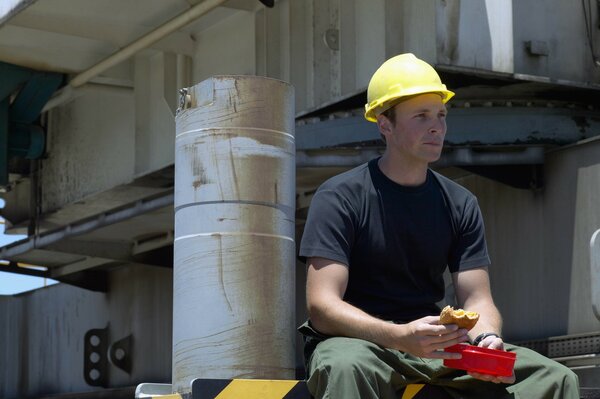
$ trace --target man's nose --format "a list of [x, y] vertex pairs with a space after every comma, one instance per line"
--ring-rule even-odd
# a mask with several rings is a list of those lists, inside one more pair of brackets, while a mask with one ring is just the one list
[[432, 133], [441, 134], [445, 133], [446, 129], [446, 124], [445, 119], [437, 118], [436, 118], [432, 126], [430, 127], [429, 131]]

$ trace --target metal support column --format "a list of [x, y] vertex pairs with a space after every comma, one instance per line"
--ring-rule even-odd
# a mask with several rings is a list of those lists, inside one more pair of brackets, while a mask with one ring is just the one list
[[241, 76], [212, 77], [182, 93], [181, 107], [176, 117], [174, 281], [173, 338], [173, 391], [187, 395], [195, 378], [245, 378], [288, 379], [294, 377], [295, 310], [295, 252], [294, 233], [295, 185], [294, 102], [293, 86], [280, 81], [261, 77]]

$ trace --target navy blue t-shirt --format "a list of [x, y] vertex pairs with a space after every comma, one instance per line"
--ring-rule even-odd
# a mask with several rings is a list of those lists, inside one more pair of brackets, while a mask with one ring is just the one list
[[397, 184], [382, 173], [375, 159], [365, 164], [327, 180], [316, 192], [311, 203], [300, 249], [300, 257], [323, 257], [349, 266], [349, 280], [344, 300], [372, 315], [385, 320], [407, 322], [426, 316], [440, 313], [436, 303], [443, 299], [445, 291], [443, 273], [447, 266], [453, 272], [490, 265], [485, 239], [483, 222], [475, 196], [458, 184], [428, 169], [426, 182], [419, 186], [410, 187]]

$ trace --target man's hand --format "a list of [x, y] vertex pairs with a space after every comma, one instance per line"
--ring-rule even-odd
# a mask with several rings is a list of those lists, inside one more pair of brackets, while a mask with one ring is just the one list
[[[496, 376], [478, 373], [472, 372], [467, 373], [472, 377], [481, 380], [496, 383], [500, 383], [511, 384], [515, 382], [515, 377], [514, 373], [510, 376]], [[503, 340], [501, 338], [493, 336], [489, 336], [480, 342], [478, 346], [480, 347], [499, 350], [504, 350]]]
[[437, 359], [458, 359], [462, 356], [457, 353], [444, 352], [443, 349], [450, 346], [467, 341], [468, 338], [466, 329], [459, 329], [455, 324], [445, 325], [440, 324], [439, 316], [427, 316], [404, 325], [404, 334], [401, 340], [401, 350], [419, 357]]

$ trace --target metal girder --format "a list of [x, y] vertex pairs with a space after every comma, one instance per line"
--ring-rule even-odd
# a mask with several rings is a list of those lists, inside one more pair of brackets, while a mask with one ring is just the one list
[[116, 223], [153, 210], [168, 206], [173, 204], [173, 194], [171, 191], [159, 195], [124, 206], [116, 210], [108, 211], [90, 218], [71, 224], [61, 228], [36, 235], [16, 242], [10, 245], [3, 247], [0, 251], [0, 258], [7, 259], [37, 248], [42, 248], [68, 238], [81, 234], [92, 231], [101, 227]]
[[15, 262], [9, 262], [9, 264], [5, 266], [0, 264], [0, 272], [9, 272], [11, 273], [25, 275], [39, 277], [49, 277], [47, 270], [42, 270], [31, 268], [18, 266]]
[[[158, 194], [68, 225], [62, 228], [42, 233], [3, 247], [0, 251], [0, 259], [6, 259], [15, 262], [23, 262], [46, 266], [48, 271], [21, 268], [14, 265], [0, 267], [0, 271], [4, 271], [52, 278], [62, 282], [90, 290], [106, 292], [108, 288], [108, 273], [106, 269], [123, 263], [165, 267], [171, 267], [173, 258], [172, 231], [168, 229], [162, 233], [157, 232], [143, 237], [133, 237], [128, 242], [126, 238], [114, 239], [96, 239], [92, 233], [102, 228], [109, 228], [116, 223], [123, 222], [149, 212], [156, 211], [173, 204], [173, 193], [169, 190]], [[152, 214], [148, 217], [157, 217]], [[92, 235], [85, 236], [86, 232]]]
[[[161, 256], [146, 256], [146, 252], [153, 251], [166, 246], [172, 245], [173, 237], [173, 233], [167, 232], [140, 242], [136, 241], [131, 242], [121, 241], [100, 241], [92, 239], [86, 240], [79, 237], [63, 239], [46, 246], [42, 249], [48, 251], [74, 255], [81, 255], [88, 259], [96, 259], [103, 260], [103, 263], [117, 262], [122, 263], [132, 263], [143, 264], [151, 266], [171, 266], [172, 260], [166, 264]], [[80, 270], [66, 268], [65, 270], [71, 272]], [[52, 268], [51, 274], [55, 273], [58, 268]], [[65, 266], [71, 266], [74, 264], [69, 264]]]
[[44, 250], [55, 252], [61, 252], [71, 254], [76, 254], [86, 256], [110, 259], [117, 261], [131, 261], [131, 254], [132, 244], [128, 242], [108, 242], [88, 241], [75, 238], [71, 239], [64, 239], [51, 244], [44, 247]]
[[62, 266], [50, 269], [49, 268], [48, 276], [54, 279], [58, 279], [67, 275], [73, 274], [100, 266], [108, 264], [115, 263], [114, 259], [109, 259], [93, 257], [84, 257], [79, 261]]
[[383, 153], [384, 148], [365, 148], [363, 149], [334, 148], [330, 149], [316, 150], [298, 150], [296, 153], [296, 168], [321, 167], [352, 167], [357, 166], [379, 156]]
[[[600, 134], [600, 112], [577, 108], [558, 108], [548, 101], [545, 107], [531, 105], [522, 107], [510, 106], [511, 102], [505, 102], [504, 106], [486, 106], [484, 101], [480, 107], [473, 103], [463, 103], [464, 107], [451, 107], [447, 118], [448, 130], [446, 137], [446, 145], [456, 146], [477, 145], [526, 145], [535, 144], [564, 145]], [[365, 120], [360, 112], [347, 112], [342, 114], [332, 114], [325, 121], [318, 118], [310, 118], [298, 121], [296, 128], [296, 145], [298, 150], [310, 150], [334, 147], [368, 146], [380, 141], [380, 135], [376, 125]]]
[[[543, 164], [545, 148], [541, 146], [502, 146], [493, 148], [463, 147], [446, 147], [440, 160], [431, 165], [436, 168], [460, 166], [523, 165]], [[383, 154], [385, 147], [378, 146], [365, 148], [332, 148], [316, 150], [298, 150], [296, 154], [296, 164], [297, 168], [320, 167], [354, 167], [366, 162]]]

